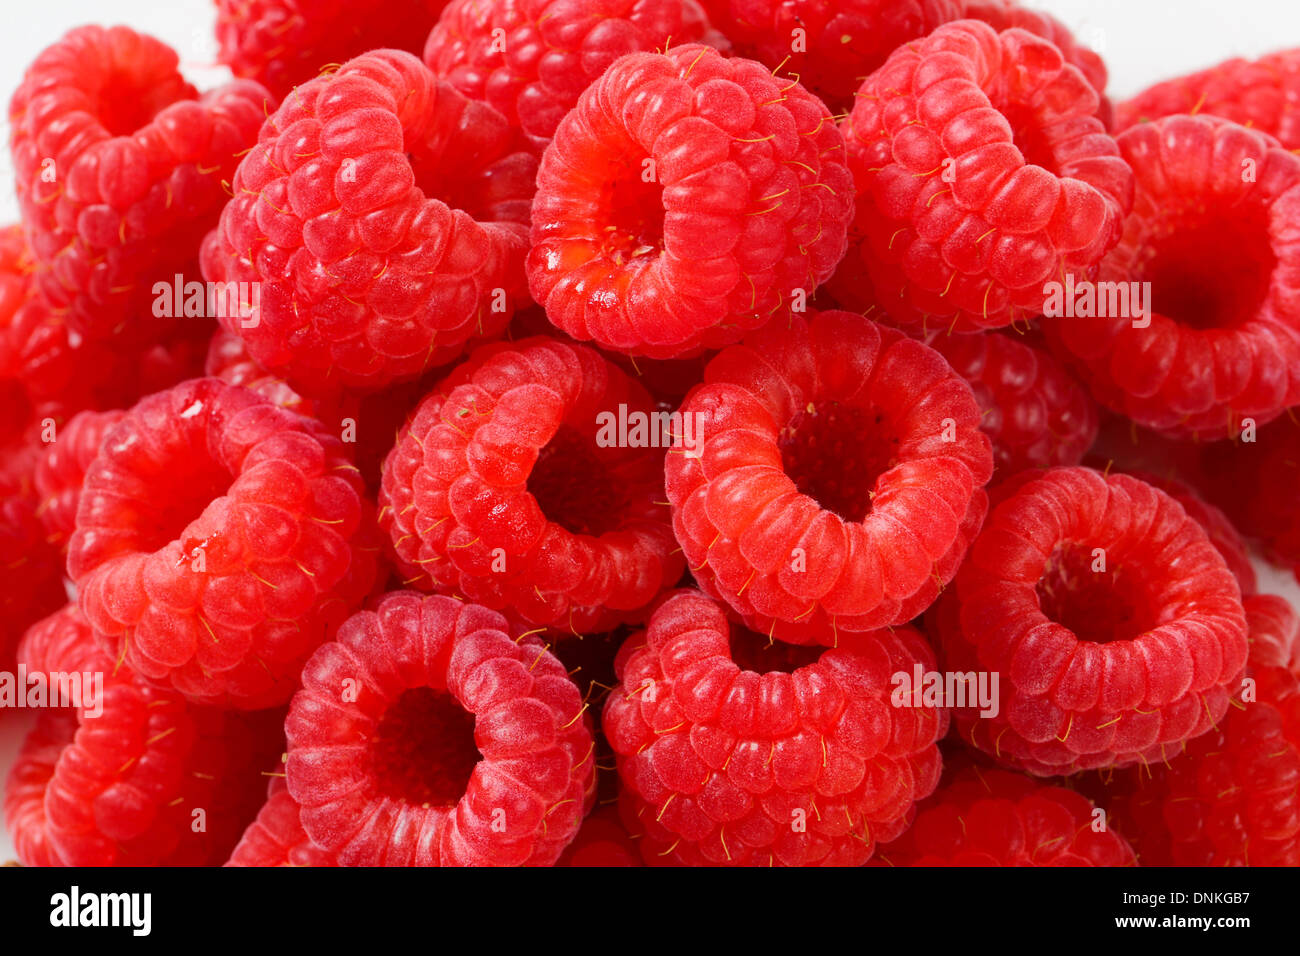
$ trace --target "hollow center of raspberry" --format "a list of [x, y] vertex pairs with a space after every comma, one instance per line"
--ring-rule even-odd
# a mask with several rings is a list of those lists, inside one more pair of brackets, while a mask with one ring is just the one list
[[800, 492], [816, 500], [820, 507], [833, 512], [846, 521], [860, 521], [870, 513], [877, 478], [898, 463], [898, 439], [881, 414], [873, 410], [831, 402], [811, 404], [782, 431], [779, 440], [785, 471]]
[[1050, 619], [1072, 631], [1080, 640], [1098, 643], [1134, 639], [1157, 624], [1150, 610], [1140, 574], [1113, 562], [1110, 555], [1098, 555], [1090, 545], [1074, 543], [1060, 545], [1053, 554], [1036, 588], [1041, 610]]
[[599, 454], [593, 440], [572, 426], [562, 425], [550, 442], [542, 449], [529, 477], [527, 488], [536, 500], [546, 518], [573, 533], [597, 536], [618, 527], [620, 513], [625, 503], [618, 483]]
[[799, 668], [816, 663], [828, 648], [818, 645], [802, 646], [776, 640], [734, 622], [730, 627], [729, 646], [732, 661], [743, 670], [755, 672], [761, 674], [772, 672], [792, 673]]
[[385, 796], [412, 804], [445, 807], [454, 806], [466, 790], [473, 769], [481, 757], [474, 740], [474, 718], [450, 694], [425, 687], [407, 689], [388, 707], [370, 743], [372, 767], [379, 791]]
[[1020, 104], [1010, 104], [1001, 110], [1012, 128], [1013, 144], [1017, 147], [1028, 164], [1040, 166], [1052, 173], [1058, 172], [1055, 152], [1049, 140], [1043, 132], [1040, 122], [1030, 107]]
[[489, 221], [495, 218], [490, 212], [491, 177], [484, 177], [480, 166], [471, 162], [448, 162], [429, 150], [415, 147], [407, 154], [417, 187], [427, 199], [441, 201], [452, 209], [460, 209], [477, 221]]
[[1176, 229], [1153, 244], [1140, 278], [1151, 283], [1151, 310], [1193, 329], [1231, 328], [1257, 315], [1266, 297], [1278, 262], [1269, 241], [1266, 215], [1239, 210], [1216, 220]]
[[[178, 455], [171, 459], [149, 480], [149, 497], [138, 504], [138, 515], [133, 524], [137, 537], [136, 548], [142, 551], [155, 551], [180, 538], [189, 524], [200, 516], [213, 500], [226, 494], [232, 478], [203, 455], [186, 456]], [[181, 541], [188, 559], [192, 548], [203, 542]]]
[[95, 107], [95, 114], [99, 122], [111, 136], [129, 136], [149, 124], [157, 114], [172, 103], [173, 84], [158, 82], [158, 76], [139, 76], [127, 69], [118, 69], [106, 77], [98, 91]]
[[604, 251], [613, 258], [632, 259], [656, 254], [661, 250], [663, 241], [664, 215], [662, 188], [654, 177], [653, 161], [646, 158], [645, 162], [617, 164], [606, 177], [602, 201], [604, 212]]

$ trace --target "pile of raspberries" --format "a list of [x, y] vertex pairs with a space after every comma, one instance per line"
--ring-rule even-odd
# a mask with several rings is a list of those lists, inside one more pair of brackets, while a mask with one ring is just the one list
[[202, 93], [181, 77], [175, 50], [127, 27], [78, 27], [35, 57], [8, 106], [20, 223], [0, 230], [0, 722], [32, 722], [4, 787], [4, 819], [22, 865], [1300, 865], [1300, 620], [1285, 599], [1260, 592], [1251, 553], [1291, 572], [1300, 555], [1300, 49], [1226, 63], [1112, 103], [1104, 63], [1053, 17], [1001, 0], [377, 0], [216, 0], [220, 57], [236, 79]]

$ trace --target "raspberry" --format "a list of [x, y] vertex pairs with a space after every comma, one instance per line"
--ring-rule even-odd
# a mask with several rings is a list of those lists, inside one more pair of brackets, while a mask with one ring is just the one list
[[733, 343], [745, 333], [794, 308], [833, 272], [845, 250], [847, 225], [852, 212], [852, 183], [843, 159], [843, 141], [824, 105], [796, 83], [779, 80], [757, 62], [726, 58], [711, 48], [691, 44], [660, 54], [632, 54], [617, 61], [587, 90], [560, 124], [539, 169], [527, 268], [530, 288], [552, 322], [568, 334], [610, 349], [660, 359]]
[[652, 52], [676, 44], [701, 42], [716, 46], [726, 42], [711, 29], [702, 8], [693, 0], [600, 0], [582, 3], [567, 0], [451, 0], [428, 37], [423, 57], [430, 69], [471, 98], [486, 101], [519, 130], [519, 142], [540, 157], [562, 119], [576, 105], [580, 94], [621, 55], [637, 52]]
[[259, 84], [241, 79], [200, 96], [178, 73], [176, 52], [159, 41], [124, 27], [85, 26], [71, 31], [36, 58], [11, 102], [12, 145], [19, 204], [32, 250], [43, 267], [37, 281], [49, 304], [64, 313], [70, 330], [87, 337], [156, 341], [169, 329], [169, 321], [153, 319], [154, 280], [171, 283], [175, 274], [196, 276], [198, 240], [214, 225], [239, 154], [253, 144], [269, 95]]
[[640, 847], [646, 862], [697, 865], [863, 865], [877, 842], [896, 838], [914, 802], [932, 793], [941, 772], [937, 740], [948, 729], [946, 710], [891, 708], [890, 674], [934, 667], [933, 653], [912, 628], [844, 636], [837, 648], [797, 648], [727, 624], [722, 607], [697, 592], [679, 591], [656, 609], [646, 632], [628, 639], [616, 661], [621, 682], [605, 703], [603, 725], [616, 754], [625, 798], [644, 832]]
[[[213, 865], [225, 858], [247, 819], [256, 812], [258, 791], [264, 787], [261, 771], [279, 745], [272, 733], [278, 714], [227, 714], [188, 705], [179, 695], [144, 684], [125, 668], [116, 666], [94, 643], [87, 622], [72, 605], [33, 626], [24, 639], [19, 658], [29, 672], [89, 672], [103, 675], [98, 716], [95, 705], [42, 712], [6, 785], [5, 812], [23, 863], [34, 865], [105, 866], [116, 865]], [[196, 830], [194, 810], [202, 810], [206, 830]]]
[[1178, 114], [1211, 114], [1276, 137], [1287, 151], [1300, 148], [1300, 119], [1295, 104], [1300, 95], [1300, 49], [1291, 49], [1267, 55], [1256, 61], [1234, 58], [1202, 71], [1154, 85], [1116, 107], [1116, 128], [1122, 130], [1136, 124]]
[[1084, 796], [1060, 786], [1048, 786], [1023, 775], [999, 770], [971, 768], [956, 774], [920, 808], [914, 823], [898, 842], [882, 849], [881, 857], [897, 866], [1136, 866], [1133, 849], [1124, 838], [1110, 829], [1094, 831], [1093, 804]]
[[98, 453], [105, 434], [124, 417], [125, 411], [114, 410], [105, 412], [84, 411], [78, 414], [56, 432], [56, 439], [47, 446], [35, 468], [34, 483], [40, 502], [38, 513], [49, 542], [65, 552], [76, 525], [76, 514], [86, 473]]
[[1250, 673], [1254, 680], [1253, 698], [1234, 702], [1221, 725], [1187, 745], [1186, 752], [1168, 762], [1123, 772], [1108, 784], [1112, 815], [1134, 844], [1144, 864], [1162, 866], [1300, 866], [1300, 718], [1300, 649], [1296, 642], [1298, 619], [1285, 600], [1271, 596], [1254, 596], [1245, 601], [1251, 636]]
[[345, 622], [335, 641], [323, 645], [308, 663], [286, 722], [288, 791], [301, 806], [301, 823], [310, 839], [344, 865], [552, 865], [577, 832], [594, 789], [594, 746], [579, 691], [546, 647], [510, 638], [505, 619], [491, 610], [445, 597], [395, 591]]
[[642, 865], [636, 842], [628, 833], [621, 821], [616, 807], [610, 806], [595, 812], [584, 821], [576, 837], [557, 862], [557, 866], [582, 867], [638, 867]]
[[282, 777], [275, 777], [266, 801], [255, 820], [247, 829], [225, 865], [233, 867], [302, 866], [337, 866], [333, 855], [315, 846], [307, 836], [301, 825], [299, 806], [288, 793]]
[[1200, 526], [1168, 495], [1126, 474], [1104, 476], [1085, 468], [1061, 468], [1027, 476], [1009, 496], [995, 505], [955, 580], [959, 626], [940, 628], [949, 671], [979, 671], [1001, 674], [997, 713], [982, 719], [974, 708], [955, 711], [962, 737], [1004, 764], [1042, 776], [1167, 759], [1186, 741], [1207, 731], [1223, 716], [1246, 659], [1246, 627], [1238, 585]]
[[1241, 533], [1258, 542], [1269, 560], [1300, 569], [1300, 502], [1295, 491], [1300, 485], [1300, 423], [1290, 413], [1257, 430], [1254, 440], [1206, 445], [1203, 455], [1204, 490], [1212, 502], [1223, 510]]
[[982, 411], [981, 427], [993, 442], [995, 464], [1003, 477], [1030, 468], [1078, 464], [1096, 439], [1099, 426], [1098, 408], [1090, 396], [1044, 348], [1039, 347], [1037, 337], [1022, 339], [1012, 335], [991, 332], [976, 334], [933, 334], [926, 339], [971, 386]]
[[1097, 115], [1100, 100], [1083, 75], [1049, 42], [1018, 28], [997, 32], [984, 23], [968, 20], [944, 25], [925, 38], [901, 47], [864, 83], [844, 130], [857, 193], [854, 245], [830, 288], [844, 304], [880, 306], [896, 324], [967, 331], [1004, 326], [1044, 311], [1044, 283], [1072, 274], [1091, 279], [1103, 255], [1120, 239], [1122, 220], [1132, 203], [1133, 175]]
[[642, 388], [593, 349], [539, 337], [482, 347], [425, 399], [386, 460], [380, 502], [382, 527], [389, 533], [408, 584], [458, 594], [497, 610], [508, 609], [531, 623], [579, 635], [608, 629], [623, 621], [643, 621], [646, 608], [662, 591], [675, 585], [685, 568], [674, 542], [663, 497], [663, 446], [674, 437], [641, 431], [647, 442], [640, 448], [607, 431], [601, 416], [617, 416], [625, 409], [630, 423], [643, 415], [649, 425], [653, 406]]
[[173, 687], [197, 702], [256, 709], [285, 701], [293, 691], [298, 669], [327, 633], [362, 601], [374, 578], [374, 555], [364, 550], [363, 511], [355, 469], [344, 459], [340, 442], [315, 422], [281, 409], [250, 391], [212, 379], [198, 379], [144, 399], [104, 436], [98, 455], [87, 470], [68, 558], [68, 572], [78, 586], [81, 604], [104, 649], [148, 679]]
[[983, 487], [993, 468], [989, 439], [979, 428], [980, 412], [970, 388], [932, 348], [847, 312], [824, 312], [807, 320], [793, 316], [789, 329], [770, 327], [719, 354], [706, 368], [705, 383], [687, 397], [682, 414], [700, 416], [700, 455], [672, 453], [667, 457], [666, 484], [677, 539], [702, 590], [727, 602], [754, 629], [791, 642], [836, 644], [844, 631], [863, 631], [906, 622], [926, 609], [955, 571], [984, 516], [987, 500]]
[[216, 36], [219, 44], [219, 61], [229, 66], [237, 76], [255, 78], [282, 100], [294, 86], [309, 80], [325, 68], [378, 48], [399, 48], [415, 53], [435, 22], [446, 0], [316, 0], [217, 0]]
[[1005, 0], [756, 0], [704, 0], [711, 19], [728, 36], [739, 53], [797, 77], [804, 86], [827, 102], [835, 113], [846, 113], [853, 105], [853, 97], [866, 77], [880, 67], [892, 52], [907, 43], [922, 38], [943, 24], [963, 18], [982, 19], [1000, 30], [1018, 26], [1056, 43], [1069, 63], [1079, 67], [1100, 95], [1105, 89], [1107, 74], [1101, 59], [1092, 51], [1075, 43], [1067, 28], [1048, 14], [1023, 9]]
[[459, 357], [470, 337], [499, 333], [526, 292], [522, 268], [536, 161], [525, 153], [511, 152], [511, 131], [502, 116], [435, 78], [414, 55], [382, 49], [353, 59], [334, 73], [303, 84], [264, 125], [255, 148], [241, 162], [218, 228], [202, 245], [203, 270], [209, 281], [260, 283], [245, 316], [223, 316], [223, 326], [243, 337], [253, 360], [304, 394], [336, 392], [340, 386], [377, 388]]
[[1300, 266], [1300, 247], [1290, 226], [1300, 211], [1300, 161], [1270, 137], [1217, 118], [1176, 116], [1133, 127], [1118, 137], [1119, 149], [1137, 176], [1137, 197], [1119, 245], [1103, 262], [1100, 278], [1103, 282], [1150, 283], [1150, 316], [1046, 319], [1043, 324], [1053, 347], [1080, 367], [1098, 401], [1143, 425], [1172, 435], [1214, 439], [1237, 433], [1245, 417], [1262, 424], [1300, 401], [1300, 311], [1292, 275]]

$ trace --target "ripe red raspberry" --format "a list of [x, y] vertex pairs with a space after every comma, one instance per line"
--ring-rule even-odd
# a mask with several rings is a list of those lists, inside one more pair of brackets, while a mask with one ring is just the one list
[[1085, 468], [1061, 468], [1026, 476], [1009, 496], [994, 506], [956, 579], [957, 627], [943, 627], [944, 615], [937, 615], [949, 671], [999, 673], [998, 712], [982, 717], [976, 707], [956, 710], [961, 737], [1008, 766], [1045, 776], [1167, 759], [1186, 741], [1209, 730], [1223, 715], [1247, 657], [1246, 625], [1237, 583], [1201, 527], [1168, 495], [1127, 475], [1103, 475]]
[[1066, 27], [1050, 15], [1021, 8], [1009, 0], [753, 0], [703, 0], [711, 19], [730, 39], [738, 52], [799, 79], [802, 84], [829, 104], [835, 113], [847, 112], [853, 105], [853, 97], [866, 77], [880, 67], [892, 52], [906, 43], [922, 38], [943, 24], [963, 18], [981, 19], [1002, 30], [1016, 25], [1056, 43], [1068, 62], [1078, 66], [1100, 95], [1105, 89], [1107, 73], [1099, 56], [1076, 42]]
[[995, 463], [1001, 476], [1009, 476], [1023, 469], [1078, 464], [1096, 439], [1099, 426], [1098, 408], [1088, 393], [1039, 343], [1038, 338], [1003, 333], [949, 334], [939, 332], [925, 339], [971, 386], [982, 411], [981, 428], [992, 440]]
[[454, 0], [446, 6], [424, 47], [423, 59], [432, 71], [473, 99], [484, 100], [500, 112], [519, 133], [520, 143], [540, 156], [563, 118], [576, 105], [580, 94], [623, 54], [662, 50], [673, 44], [704, 42], [717, 47], [726, 42], [711, 29], [697, 0], [600, 0], [586, 3], [567, 0]]
[[696, 591], [680, 591], [658, 606], [645, 633], [630, 637], [616, 660], [621, 683], [608, 697], [602, 723], [613, 748], [632, 818], [644, 829], [640, 851], [647, 862], [699, 865], [862, 865], [871, 856], [876, 842], [894, 839], [903, 828], [914, 802], [932, 792], [939, 779], [940, 757], [936, 742], [948, 729], [946, 709], [891, 707], [891, 674], [934, 667], [934, 654], [912, 628], [844, 636], [837, 648], [796, 648], [729, 624], [721, 606]]
[[398, 48], [415, 54], [445, 5], [443, 0], [297, 0], [217, 0], [216, 35], [219, 45], [219, 61], [228, 65], [237, 76], [256, 78], [282, 100], [294, 87], [315, 77], [322, 70], [378, 48]]
[[726, 601], [754, 629], [789, 642], [835, 644], [849, 631], [863, 631], [906, 622], [927, 608], [954, 573], [987, 510], [984, 488], [993, 468], [989, 439], [979, 428], [981, 414], [969, 387], [935, 351], [901, 334], [846, 312], [827, 312], [770, 326], [718, 355], [706, 369], [704, 384], [687, 396], [682, 415], [699, 416], [700, 455], [671, 453], [666, 461], [666, 485], [676, 535], [701, 589]]
[[855, 243], [831, 288], [842, 303], [857, 305], [878, 304], [897, 324], [962, 331], [999, 327], [1044, 311], [1044, 284], [1070, 274], [1091, 279], [1103, 255], [1120, 239], [1122, 220], [1132, 203], [1133, 175], [1098, 117], [1099, 98], [1084, 76], [1050, 42], [1018, 28], [998, 32], [984, 23], [967, 20], [949, 24], [897, 50], [863, 85], [844, 130], [857, 191]]
[[1300, 161], [1270, 137], [1211, 116], [1176, 116], [1133, 127], [1118, 137], [1119, 149], [1137, 176], [1137, 198], [1118, 247], [1102, 262], [1101, 282], [1149, 283], [1149, 316], [1062, 317], [1043, 320], [1053, 348], [1079, 366], [1099, 401], [1142, 425], [1175, 435], [1214, 439], [1238, 433], [1244, 417], [1262, 424], [1300, 401], [1300, 279], [1300, 249], [1290, 225], [1300, 213]]
[[197, 248], [202, 235], [212, 227], [227, 197], [222, 184], [233, 176], [239, 155], [254, 143], [270, 95], [257, 83], [241, 79], [200, 96], [179, 74], [177, 53], [160, 41], [124, 27], [87, 26], [74, 29], [40, 55], [28, 69], [10, 105], [11, 138], [20, 210], [33, 253], [44, 267], [37, 277], [46, 300], [64, 314], [70, 330], [87, 337], [156, 342], [170, 328], [171, 320], [153, 317], [154, 281], [171, 282], [176, 274], [197, 278]]
[[209, 281], [258, 283], [246, 315], [222, 317], [223, 326], [244, 338], [252, 359], [303, 393], [330, 393], [342, 386], [376, 388], [458, 358], [469, 338], [500, 333], [526, 291], [522, 269], [536, 160], [511, 148], [511, 131], [502, 116], [435, 78], [414, 55], [384, 49], [353, 59], [334, 73], [303, 84], [264, 125], [255, 148], [241, 162], [218, 228], [202, 245], [203, 270]]
[[532, 293], [554, 324], [575, 338], [615, 350], [661, 359], [736, 342], [745, 332], [798, 308], [834, 270], [845, 250], [847, 225], [852, 213], [852, 182], [844, 162], [843, 141], [824, 105], [795, 82], [778, 79], [755, 61], [726, 58], [711, 48], [691, 44], [662, 54], [633, 54], [619, 60], [586, 90], [559, 126], [539, 169], [527, 270]]
[[1300, 648], [1297, 644], [1298, 617], [1284, 599], [1264, 595], [1248, 598], [1245, 603], [1251, 634], [1250, 674], [1255, 685], [1244, 685], [1221, 725], [1189, 744], [1184, 753], [1167, 762], [1123, 772], [1106, 785], [1115, 822], [1133, 842], [1144, 864], [1162, 866], [1300, 866], [1300, 685]]
[[557, 862], [556, 866], [583, 867], [640, 867], [642, 863], [636, 841], [627, 831], [621, 820], [617, 807], [609, 806], [596, 811], [584, 821], [577, 835]]
[[42, 712], [6, 785], [5, 812], [21, 861], [30, 865], [102, 866], [119, 865], [212, 865], [225, 859], [244, 825], [256, 813], [259, 792], [265, 788], [262, 772], [281, 746], [274, 733], [278, 714], [228, 714], [188, 705], [179, 695], [141, 683], [126, 667], [118, 666], [95, 645], [88, 624], [72, 604], [30, 628], [18, 656], [28, 672], [102, 674], [102, 693], [80, 706]]
[[98, 454], [104, 435], [127, 414], [119, 409], [105, 412], [86, 411], [79, 413], [54, 432], [56, 439], [47, 445], [35, 468], [34, 483], [40, 504], [38, 514], [50, 543], [65, 552], [76, 525], [76, 514], [86, 473]]
[[177, 689], [194, 701], [254, 709], [286, 701], [295, 686], [298, 670], [313, 650], [365, 598], [375, 574], [375, 555], [367, 550], [359, 478], [342, 453], [341, 443], [318, 423], [286, 411], [248, 390], [201, 378], [144, 399], [108, 432], [86, 474], [67, 569], [78, 587], [82, 607], [104, 648], [144, 677]]
[[1204, 490], [1212, 502], [1223, 510], [1241, 533], [1259, 542], [1266, 556], [1274, 562], [1300, 570], [1300, 501], [1295, 490], [1300, 486], [1300, 426], [1292, 411], [1258, 430], [1253, 441], [1219, 442], [1204, 446]]
[[302, 828], [299, 807], [287, 791], [283, 777], [275, 777], [271, 785], [266, 802], [258, 813], [256, 820], [249, 825], [225, 865], [231, 867], [307, 866], [326, 867], [337, 866], [334, 856], [313, 844]]
[[881, 849], [880, 857], [895, 866], [948, 866], [971, 867], [1002, 866], [1136, 866], [1135, 854], [1127, 841], [1108, 827], [1095, 831], [1094, 805], [1086, 797], [1063, 787], [1046, 785], [1024, 775], [998, 770], [971, 768], [959, 772], [922, 805], [911, 828], [896, 842]]
[[1234, 58], [1198, 72], [1154, 85], [1116, 107], [1116, 129], [1122, 130], [1136, 124], [1178, 114], [1210, 114], [1274, 136], [1289, 151], [1300, 147], [1300, 115], [1296, 111], [1296, 103], [1300, 96], [1300, 49], [1290, 49], [1267, 55], [1256, 61]]
[[[656, 429], [652, 403], [643, 389], [593, 349], [539, 337], [482, 347], [424, 400], [385, 462], [379, 523], [389, 533], [408, 584], [458, 594], [497, 610], [509, 610], [532, 624], [578, 634], [607, 630], [622, 621], [642, 621], [647, 607], [660, 593], [676, 584], [683, 571], [663, 500], [664, 445], [674, 440], [673, 424]], [[626, 437], [608, 422], [625, 414], [629, 423]], [[641, 441], [632, 429], [642, 420]]]
[[288, 791], [301, 806], [301, 825], [314, 842], [344, 865], [429, 866], [480, 865], [552, 865], [576, 834], [594, 793], [594, 744], [580, 693], [558, 661], [533, 639], [521, 643], [509, 636], [505, 619], [495, 612], [446, 597], [395, 591], [345, 622], [336, 640], [322, 646], [307, 665], [286, 722]]

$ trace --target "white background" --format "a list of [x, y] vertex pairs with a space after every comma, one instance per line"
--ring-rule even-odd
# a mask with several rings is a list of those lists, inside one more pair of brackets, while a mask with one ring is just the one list
[[[1254, 57], [1276, 49], [1300, 45], [1300, 4], [1290, 0], [1026, 0], [1025, 5], [1052, 12], [1105, 58], [1110, 71], [1110, 93], [1117, 98], [1127, 97], [1156, 81], [1199, 69], [1233, 56]], [[6, 104], [30, 60], [69, 28], [86, 23], [124, 24], [168, 42], [180, 53], [183, 73], [201, 90], [218, 83], [229, 74], [215, 65], [216, 45], [213, 36], [214, 4], [206, 0], [39, 0], [5, 0], [5, 21], [0, 36], [0, 99]], [[0, 712], [0, 777], [6, 774], [27, 724], [26, 715]], [[7, 148], [0, 148], [0, 224], [17, 220]], [[1281, 574], [1260, 564], [1262, 591], [1284, 594], [1300, 606], [1300, 591], [1289, 574]], [[14, 858], [7, 831], [0, 829], [0, 861]], [[0, 136], [7, 144], [8, 130], [0, 116]]]

